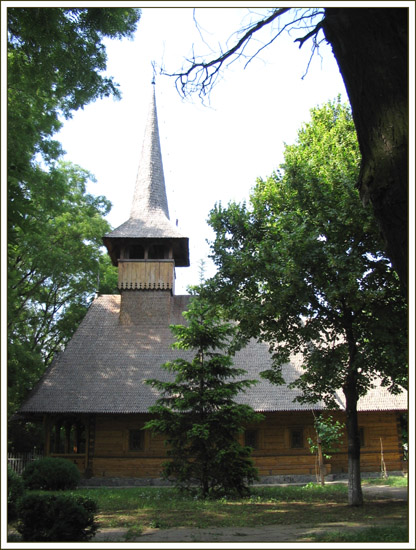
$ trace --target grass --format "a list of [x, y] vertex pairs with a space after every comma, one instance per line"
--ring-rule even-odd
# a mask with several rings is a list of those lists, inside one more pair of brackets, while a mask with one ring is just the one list
[[388, 527], [374, 527], [359, 529], [352, 531], [336, 531], [326, 532], [313, 536], [313, 542], [363, 542], [367, 543], [378, 542], [408, 542], [408, 531], [407, 526], [397, 526], [393, 525]]
[[[83, 488], [66, 492], [93, 498], [97, 503], [99, 528], [123, 527], [128, 529], [127, 538], [131, 539], [150, 526], [162, 529], [183, 527], [189, 528], [232, 527], [236, 528], [249, 527], [259, 527], [265, 525], [290, 525], [294, 527], [302, 525], [318, 526], [324, 521], [331, 533], [318, 536], [339, 537], [318, 540], [340, 540], [339, 522], [346, 526], [361, 526], [374, 528], [379, 524], [383, 525], [384, 532], [371, 530], [368, 535], [362, 531], [356, 536], [380, 537], [377, 541], [389, 540], [387, 536], [401, 537], [394, 540], [404, 540], [407, 522], [407, 503], [378, 497], [366, 498], [363, 507], [349, 507], [347, 501], [347, 484], [328, 484], [322, 487], [314, 482], [301, 486], [273, 486], [253, 487], [250, 497], [238, 500], [223, 498], [219, 500], [201, 500], [180, 494], [172, 487], [92, 488]], [[407, 482], [406, 478], [391, 478], [386, 479], [370, 480], [364, 483], [403, 486], [403, 480]], [[393, 531], [388, 525], [395, 525], [399, 531]], [[330, 529], [330, 523], [334, 523], [334, 530]]]
[[369, 478], [362, 480], [362, 485], [384, 485], [398, 487], [407, 487], [408, 483], [408, 480], [406, 476], [391, 476], [387, 478]]

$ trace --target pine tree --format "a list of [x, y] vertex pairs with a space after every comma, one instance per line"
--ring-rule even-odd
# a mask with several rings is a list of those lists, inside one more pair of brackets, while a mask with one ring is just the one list
[[237, 494], [241, 496], [248, 493], [248, 485], [257, 479], [257, 471], [250, 457], [251, 448], [240, 444], [237, 438], [247, 425], [263, 418], [247, 405], [235, 403], [234, 398], [239, 393], [257, 382], [253, 380], [244, 380], [240, 378], [246, 371], [233, 367], [232, 358], [237, 348], [236, 326], [225, 321], [220, 308], [214, 308], [206, 301], [194, 294], [185, 313], [186, 325], [172, 325], [171, 329], [176, 338], [172, 348], [182, 350], [195, 350], [195, 356], [190, 360], [179, 358], [161, 366], [176, 375], [173, 381], [167, 383], [152, 378], [146, 382], [161, 391], [161, 396], [149, 411], [157, 416], [144, 426], [154, 433], [166, 435], [167, 453], [170, 460], [164, 463], [163, 477], [174, 481], [177, 487], [190, 492], [195, 491], [203, 498]]

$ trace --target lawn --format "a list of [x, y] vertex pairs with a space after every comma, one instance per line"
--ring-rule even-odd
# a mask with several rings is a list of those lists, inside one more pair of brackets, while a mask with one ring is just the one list
[[[322, 487], [314, 482], [301, 486], [273, 486], [253, 487], [250, 498], [235, 500], [225, 498], [218, 500], [200, 500], [179, 494], [173, 487], [95, 488], [83, 488], [66, 492], [93, 498], [98, 504], [99, 513], [97, 518], [100, 529], [122, 527], [139, 532], [147, 527], [157, 527], [161, 529], [182, 527], [189, 528], [226, 527], [256, 527], [270, 525], [319, 525], [324, 519], [326, 524], [334, 523], [334, 530], [330, 529], [324, 536], [329, 537], [316, 539], [322, 541], [344, 540], [337, 524], [341, 521], [353, 525], [358, 523], [372, 529], [382, 526], [383, 530], [370, 533], [370, 540], [385, 541], [392, 532], [390, 526], [395, 526], [396, 541], [407, 540], [407, 519], [408, 507], [406, 502], [391, 500], [375, 496], [367, 497], [362, 507], [350, 507], [347, 503], [347, 484], [328, 484]], [[372, 480], [368, 483], [402, 486], [407, 482], [406, 478], [388, 478], [388, 480]]]

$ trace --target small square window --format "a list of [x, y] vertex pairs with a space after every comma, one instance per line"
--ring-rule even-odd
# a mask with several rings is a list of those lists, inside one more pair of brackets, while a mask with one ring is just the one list
[[244, 434], [244, 442], [245, 446], [248, 446], [254, 448], [252, 449], [257, 449], [258, 447], [258, 434], [257, 430], [246, 430]]
[[290, 440], [291, 448], [295, 449], [298, 448], [302, 448], [304, 447], [303, 440], [303, 429], [301, 428], [294, 428], [290, 430]]
[[144, 449], [144, 434], [143, 430], [139, 429], [135, 429], [133, 430], [129, 430], [129, 451], [139, 451]]

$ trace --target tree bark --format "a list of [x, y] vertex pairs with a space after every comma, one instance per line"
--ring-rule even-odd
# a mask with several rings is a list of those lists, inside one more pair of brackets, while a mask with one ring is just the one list
[[363, 498], [361, 484], [360, 459], [360, 442], [358, 424], [357, 406], [358, 398], [355, 384], [350, 379], [344, 387], [344, 393], [346, 400], [346, 422], [348, 442], [348, 504], [351, 506], [361, 506], [363, 503]]
[[357, 363], [359, 355], [353, 327], [353, 316], [351, 311], [347, 306], [345, 300], [342, 300], [345, 335], [348, 345], [349, 362], [348, 369], [344, 384], [342, 388], [346, 401], [346, 423], [348, 443], [348, 502], [350, 506], [361, 506], [363, 503], [363, 498], [361, 484], [360, 459], [360, 438], [358, 424], [357, 406], [359, 397], [358, 386], [358, 367]]
[[321, 486], [325, 486], [325, 477], [324, 466], [322, 449], [322, 445], [320, 437], [318, 436], [317, 440], [318, 452], [318, 457], [319, 469]]
[[331, 45], [348, 93], [362, 157], [362, 161], [358, 185], [363, 203], [372, 205], [386, 244], [386, 251], [399, 277], [405, 294], [408, 286], [408, 12], [407, 8], [325, 8], [325, 18], [322, 26], [327, 40]]

